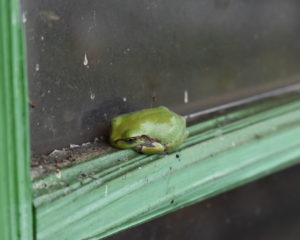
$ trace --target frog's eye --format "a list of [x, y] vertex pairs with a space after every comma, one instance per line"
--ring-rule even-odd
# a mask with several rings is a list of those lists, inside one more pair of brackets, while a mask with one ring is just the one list
[[124, 140], [126, 141], [125, 142], [130, 144], [135, 142], [137, 140], [134, 138], [129, 138]]

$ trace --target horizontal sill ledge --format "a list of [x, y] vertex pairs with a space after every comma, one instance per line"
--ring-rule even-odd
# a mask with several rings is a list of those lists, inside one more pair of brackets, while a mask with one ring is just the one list
[[[298, 163], [300, 159], [300, 101], [294, 97], [286, 97], [282, 99], [274, 99], [242, 108], [189, 127], [190, 136], [176, 153], [161, 155], [140, 155], [130, 150], [116, 151], [95, 158], [77, 165], [61, 170], [59, 174], [53, 174], [33, 180], [34, 202], [36, 210], [36, 223], [37, 239], [98, 239], [158, 216], [175, 210], [228, 190]], [[84, 171], [86, 178], [79, 178]]]

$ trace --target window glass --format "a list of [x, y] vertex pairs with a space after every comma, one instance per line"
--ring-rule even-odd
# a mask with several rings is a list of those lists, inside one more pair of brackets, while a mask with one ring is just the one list
[[71, 0], [45, 0], [39, 1], [23, 0], [22, 18], [26, 28], [30, 98], [33, 107], [31, 111], [31, 136], [33, 153], [46, 153], [56, 148], [67, 146], [71, 143], [81, 143], [98, 137], [107, 135], [110, 119], [118, 114], [148, 107], [164, 105], [181, 114], [187, 114], [234, 100], [257, 94], [278, 87], [293, 83], [299, 80], [300, 51], [300, 2], [296, 0], [249, 0], [194, 0], [178, 1], [134, 0], [130, 1], [114, 0], [107, 1], [89, 0], [80, 0], [75, 3]]

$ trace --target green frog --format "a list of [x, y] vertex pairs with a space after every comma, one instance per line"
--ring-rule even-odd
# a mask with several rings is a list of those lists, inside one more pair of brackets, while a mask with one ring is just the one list
[[167, 108], [161, 105], [160, 107], [150, 108], [126, 114], [113, 118], [111, 123], [112, 129], [110, 139], [111, 144], [117, 148], [124, 149], [132, 148], [138, 152], [146, 154], [151, 154], [162, 153], [172, 151], [178, 147], [184, 140], [188, 136], [188, 132], [186, 128], [186, 119], [183, 117], [171, 111]]

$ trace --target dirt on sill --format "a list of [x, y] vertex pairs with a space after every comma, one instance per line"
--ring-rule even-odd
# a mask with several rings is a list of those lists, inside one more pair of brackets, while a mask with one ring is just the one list
[[94, 142], [90, 142], [84, 143], [80, 145], [71, 144], [69, 147], [58, 150], [57, 149], [53, 150], [50, 154], [46, 155], [45, 154], [32, 156], [31, 167], [31, 179], [33, 179], [56, 172], [60, 172], [60, 169], [66, 168], [71, 166], [91, 159], [97, 156], [108, 153], [114, 151], [114, 149], [106, 143], [96, 138]]

